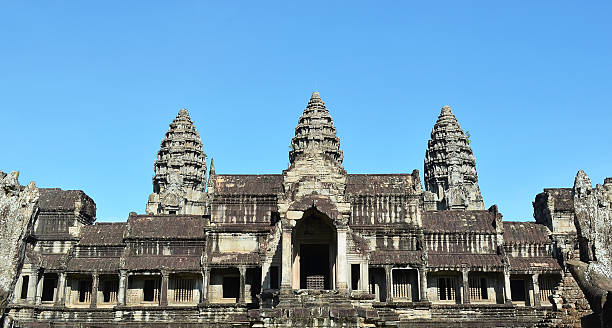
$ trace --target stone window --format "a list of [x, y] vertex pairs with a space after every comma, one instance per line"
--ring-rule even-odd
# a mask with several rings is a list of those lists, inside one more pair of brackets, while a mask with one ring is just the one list
[[456, 294], [456, 277], [438, 277], [438, 284], [437, 288], [438, 300], [443, 301], [457, 301]]
[[148, 279], [144, 281], [143, 296], [143, 301], [146, 302], [158, 302], [159, 300], [160, 281], [157, 279]]
[[52, 302], [54, 299], [56, 286], [57, 284], [57, 275], [53, 274], [45, 274], [44, 276], [43, 287], [41, 298], [42, 303], [43, 302]]
[[411, 301], [417, 300], [418, 296], [417, 294], [418, 290], [417, 285], [418, 283], [416, 270], [410, 269], [392, 269], [392, 297], [395, 299], [401, 299]]
[[81, 303], [88, 303], [91, 301], [92, 287], [92, 280], [88, 279], [83, 279], [78, 281], [78, 302]]
[[119, 281], [116, 279], [105, 279], [101, 281], [102, 298], [102, 302], [105, 303], [117, 303], [118, 285]]
[[173, 280], [174, 284], [174, 302], [179, 303], [188, 303], [193, 301], [193, 294], [195, 283], [195, 279], [190, 279], [178, 278]]
[[470, 300], [475, 301], [481, 301], [489, 299], [488, 290], [487, 278], [482, 276], [475, 275], [469, 277], [469, 290]]
[[22, 299], [22, 300], [27, 298], [29, 281], [29, 275], [24, 275], [22, 278], [21, 290], [20, 295], [20, 299]]
[[510, 286], [511, 284], [511, 291], [512, 301], [519, 302], [525, 302], [526, 300], [526, 294], [527, 296], [526, 289], [525, 280], [523, 279], [511, 279]]
[[539, 291], [540, 302], [550, 303], [550, 297], [553, 293], [554, 288], [555, 289], [558, 284], [559, 280], [558, 276], [546, 274], [538, 276], [538, 278], [540, 293]]
[[240, 290], [240, 278], [236, 276], [224, 276], [223, 279], [222, 287], [223, 291], [222, 292], [223, 298], [234, 298], [238, 301]]
[[351, 264], [351, 289], [354, 290], [358, 290], [359, 288], [360, 274], [360, 264]]

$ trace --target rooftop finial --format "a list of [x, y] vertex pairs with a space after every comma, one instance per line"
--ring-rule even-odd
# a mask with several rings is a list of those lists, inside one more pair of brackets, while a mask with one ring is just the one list
[[214, 162], [214, 158], [211, 158], [210, 169], [210, 173], [208, 174], [212, 175], [215, 175], [215, 169]]
[[318, 91], [314, 91], [312, 94], [311, 99], [316, 99], [314, 98], [320, 99], [320, 95]]

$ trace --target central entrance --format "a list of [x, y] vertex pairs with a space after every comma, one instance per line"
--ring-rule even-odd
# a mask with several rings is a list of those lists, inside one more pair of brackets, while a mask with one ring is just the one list
[[336, 231], [331, 220], [324, 214], [314, 209], [310, 209], [304, 213], [303, 218], [295, 225], [293, 240], [293, 288], [306, 289], [329, 290], [335, 288], [336, 250]]

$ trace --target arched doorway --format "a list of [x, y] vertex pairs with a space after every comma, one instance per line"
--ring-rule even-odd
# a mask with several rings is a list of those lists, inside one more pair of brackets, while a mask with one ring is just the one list
[[305, 212], [301, 220], [299, 220], [294, 230], [293, 244], [294, 264], [294, 288], [307, 289], [323, 289], [327, 290], [334, 289], [336, 253], [336, 231], [330, 218], [326, 215], [314, 209], [310, 209]]

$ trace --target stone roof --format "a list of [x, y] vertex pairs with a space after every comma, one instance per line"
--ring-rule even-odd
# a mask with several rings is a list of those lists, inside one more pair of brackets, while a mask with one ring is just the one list
[[495, 233], [494, 220], [495, 222], [495, 214], [485, 210], [464, 211], [460, 210], [446, 210], [442, 211], [427, 211], [423, 213], [422, 219], [424, 231], [437, 232], [470, 232]]
[[163, 269], [174, 270], [201, 270], [200, 261], [200, 256], [156, 256], [149, 255], [145, 256], [128, 256], [125, 260], [125, 268], [128, 270], [159, 270]]
[[370, 253], [370, 264], [418, 264], [422, 263], [422, 257], [421, 259], [422, 251], [398, 250], [385, 250], [383, 251], [374, 251]]
[[544, 192], [550, 195], [553, 199], [554, 206], [554, 210], [558, 212], [574, 212], [574, 203], [573, 192], [572, 188], [545, 188]]
[[283, 179], [282, 175], [278, 174], [252, 175], [242, 175], [220, 174], [216, 174], [214, 179], [210, 181], [214, 183], [214, 193], [224, 195], [274, 195], [274, 196], [282, 190], [282, 183]]
[[130, 215], [127, 222], [127, 226], [126, 239], [203, 239], [205, 223], [203, 216], [187, 215]]
[[463, 267], [488, 269], [489, 268], [503, 268], [503, 262], [501, 256], [494, 254], [469, 254], [465, 253], [457, 254], [450, 254], [446, 253], [442, 254], [429, 253], [428, 258], [428, 266], [436, 268], [458, 268]]
[[90, 218], [95, 218], [96, 214], [96, 203], [86, 194], [80, 190], [63, 190], [59, 188], [39, 188], [40, 196], [37, 205], [40, 211], [59, 212], [74, 212], [76, 209], [80, 213]]
[[415, 181], [413, 175], [409, 174], [349, 174], [347, 177], [346, 193], [354, 195], [366, 195], [389, 194], [414, 194], [420, 186], [420, 181]]
[[86, 246], [99, 246], [122, 245], [124, 233], [126, 227], [126, 223], [123, 222], [119, 223], [98, 223], [94, 225], [86, 225], [81, 228], [79, 245]]
[[510, 271], [537, 271], [541, 270], [546, 271], [553, 271], [562, 270], [559, 264], [553, 257], [509, 257]]
[[504, 243], [511, 244], [546, 244], [551, 243], [546, 226], [532, 222], [503, 222], [504, 230]]
[[118, 258], [115, 257], [111, 258], [108, 257], [104, 258], [71, 258], [67, 265], [66, 271], [77, 272], [89, 272], [93, 271], [110, 272], [117, 272], [120, 268], [120, 262]]
[[339, 163], [343, 162], [343, 154], [340, 148], [340, 140], [336, 134], [336, 130], [331, 117], [325, 105], [318, 92], [313, 92], [307, 106], [299, 120], [295, 130], [295, 135], [291, 142], [292, 149], [289, 154], [290, 164], [308, 148], [316, 148], [321, 150], [329, 157]]

